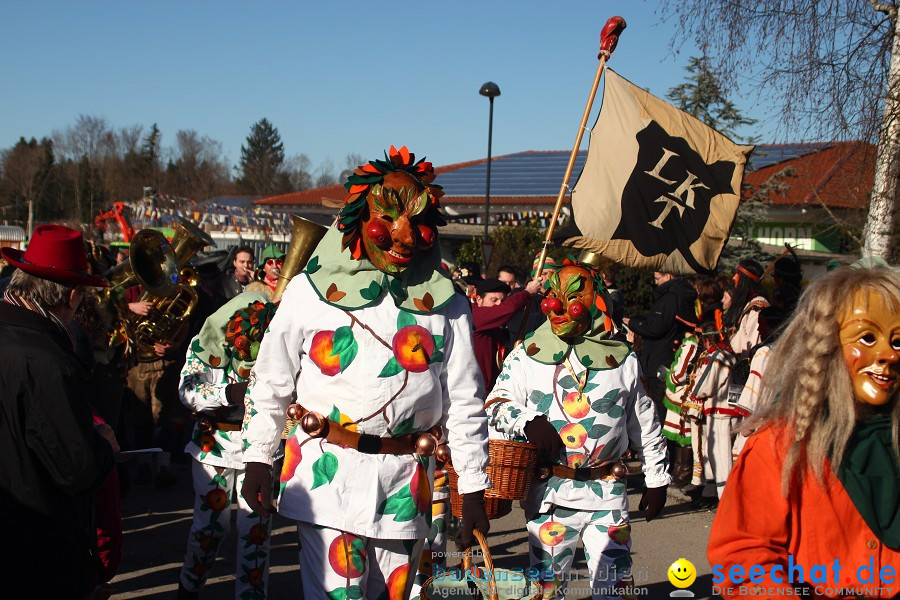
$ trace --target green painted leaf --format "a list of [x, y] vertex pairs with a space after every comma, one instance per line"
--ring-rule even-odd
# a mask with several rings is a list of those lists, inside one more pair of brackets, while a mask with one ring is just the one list
[[589, 367], [595, 362], [588, 355], [584, 355], [586, 356], [581, 357], [581, 362], [585, 367]]
[[603, 414], [607, 414], [616, 403], [617, 398], [621, 390], [619, 388], [608, 392], [601, 398], [595, 401], [591, 404], [591, 408], [596, 412]]
[[393, 296], [402, 302], [408, 298], [408, 292], [406, 288], [400, 278], [392, 277], [389, 282], [390, 289]]
[[554, 362], [558, 362], [562, 360], [564, 356], [564, 351], [559, 351], [554, 354], [552, 358]]
[[604, 525], [600, 524], [596, 524], [595, 526], [599, 531], [603, 533], [607, 533], [608, 531], [608, 527]]
[[442, 362], [444, 359], [444, 354], [441, 350], [436, 350], [428, 360], [429, 364], [437, 362]]
[[310, 274], [316, 273], [321, 267], [318, 260], [318, 256], [315, 256], [310, 259], [305, 268], [305, 271]]
[[624, 410], [621, 406], [615, 405], [610, 408], [608, 412], [608, 416], [612, 418], [621, 418], [625, 414]]
[[560, 281], [559, 277], [558, 272], [554, 270], [551, 273], [548, 279], [549, 284], [551, 289], [555, 290], [559, 290], [560, 285]]
[[327, 418], [331, 421], [335, 423], [340, 423], [340, 411], [334, 404], [333, 407]]
[[531, 519], [531, 522], [537, 524], [541, 524], [547, 521], [550, 517], [549, 513], [544, 513], [546, 514], [538, 514], [535, 518]]
[[585, 487], [586, 483], [585, 481], [572, 480], [572, 483], [573, 489], [579, 489]]
[[399, 330], [405, 327], [416, 325], [417, 323], [414, 316], [410, 313], [402, 310], [398, 312], [397, 323], [397, 329]]
[[558, 477], [552, 476], [548, 481], [548, 488], [551, 488], [556, 491], [559, 491], [559, 489], [565, 480]]
[[434, 335], [433, 338], [436, 350], [440, 350], [443, 349], [444, 343], [444, 336], [440, 335]]
[[531, 548], [533, 556], [540, 560], [552, 560], [550, 553], [545, 550], [540, 546], [532, 544]]
[[589, 383], [587, 383], [584, 388], [582, 392], [586, 394], [597, 388], [599, 384]]
[[625, 490], [625, 484], [620, 481], [616, 481], [612, 487], [611, 494], [620, 496], [624, 494]]
[[367, 288], [361, 289], [359, 293], [361, 297], [367, 300], [374, 300], [378, 298], [381, 294], [382, 288], [378, 283], [373, 281]]
[[572, 376], [566, 375], [559, 380], [559, 385], [565, 389], [569, 389], [574, 388], [577, 384], [576, 380]]
[[594, 439], [598, 439], [600, 438], [611, 430], [611, 427], [603, 424], [598, 423], [591, 427], [587, 434], [589, 438]]
[[394, 376], [404, 370], [402, 366], [401, 366], [393, 355], [383, 368], [378, 377], [382, 378]]
[[600, 498], [604, 497], [601, 483], [595, 482], [590, 482], [589, 488], [594, 494]]
[[315, 489], [324, 484], [333, 482], [338, 466], [338, 462], [337, 457], [332, 453], [326, 452], [316, 460], [312, 466], [312, 470], [314, 477], [313, 485], [311, 489]]
[[562, 518], [567, 518], [575, 515], [581, 511], [566, 509], [561, 507], [557, 507], [554, 511], [554, 516]]
[[[361, 587], [357, 585], [353, 585], [346, 588], [347, 594], [347, 598], [355, 600], [363, 598]], [[357, 566], [357, 570], [362, 571], [365, 569], [363, 564], [361, 568]]]
[[334, 332], [332, 342], [333, 346], [330, 356], [335, 356], [340, 354], [350, 348], [355, 342], [354, 336], [352, 330], [349, 326], [338, 327]]
[[558, 565], [562, 563], [563, 559], [573, 554], [573, 549], [570, 547], [555, 555], [552, 559], [554, 566]]
[[580, 275], [575, 275], [569, 279], [564, 295], [568, 297], [571, 294], [578, 292], [584, 280], [584, 278]]
[[574, 538], [578, 536], [578, 531], [577, 529], [567, 526], [565, 526], [564, 540], [569, 540]]
[[379, 513], [385, 515], [394, 515], [394, 521], [398, 522], [409, 521], [418, 516], [418, 511], [412, 498], [409, 485], [408, 484], [396, 493], [385, 499], [378, 508]]
[[225, 440], [230, 442], [232, 440], [231, 439], [226, 431], [219, 430], [218, 432], [218, 436]]
[[347, 600], [347, 592], [345, 588], [338, 588], [327, 592], [327, 596], [332, 600]]
[[562, 427], [564, 427], [567, 423], [567, 421], [563, 420], [552, 420], [551, 423], [557, 431], [560, 431]]
[[199, 338], [195, 338], [192, 343], [191, 346], [191, 351], [197, 354], [204, 352], [204, 348], [200, 345]]
[[607, 516], [612, 512], [609, 510], [599, 510], [601, 511], [597, 511], [593, 512], [592, 516], [592, 520], [596, 520]]
[[415, 430], [414, 417], [409, 417], [399, 422], [393, 427], [391, 427], [391, 431], [392, 437], [397, 437], [411, 433]]
[[593, 425], [596, 418], [597, 417], [589, 417], [591, 418], [584, 419], [579, 422], [580, 425], [587, 431], [589, 431]]
[[537, 412], [548, 413], [552, 404], [553, 400], [553, 394], [545, 394], [537, 404], [536, 408]]
[[358, 343], [354, 340], [350, 347], [345, 350], [340, 354], [339, 359], [340, 371], [343, 372], [350, 365], [357, 355], [358, 351]]

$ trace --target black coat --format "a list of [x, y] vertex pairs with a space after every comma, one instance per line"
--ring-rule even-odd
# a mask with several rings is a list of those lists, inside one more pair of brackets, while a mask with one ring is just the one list
[[648, 378], [654, 378], [660, 365], [669, 367], [673, 359], [676, 345], [688, 327], [685, 321], [696, 324], [695, 302], [697, 298], [696, 291], [685, 278], [677, 278], [657, 286], [654, 290], [654, 303], [649, 314], [645, 317], [631, 318], [627, 327], [643, 338], [639, 358], [644, 375]]
[[0, 480], [0, 510], [4, 523], [4, 541], [0, 555], [0, 580], [8, 597], [32, 597], [79, 598], [92, 589], [96, 578], [96, 534], [92, 523], [91, 492], [102, 482], [113, 466], [113, 455], [109, 443], [94, 431], [88, 398], [87, 373], [73, 351], [68, 337], [41, 314], [0, 301]]

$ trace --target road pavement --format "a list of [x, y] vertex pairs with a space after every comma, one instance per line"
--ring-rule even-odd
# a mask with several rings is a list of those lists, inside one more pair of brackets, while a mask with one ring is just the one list
[[[124, 553], [118, 574], [111, 583], [117, 592], [112, 598], [174, 599], [192, 515], [193, 496], [189, 464], [172, 465], [179, 480], [175, 486], [161, 490], [149, 485], [133, 485], [123, 502]], [[630, 476], [629, 481], [635, 585], [640, 598], [668, 598], [675, 589], [669, 582], [666, 573], [670, 564], [679, 558], [687, 558], [697, 569], [697, 581], [689, 588], [697, 598], [709, 597], [711, 589], [710, 567], [705, 558], [705, 549], [714, 512], [691, 510], [688, 498], [671, 489], [667, 505], [661, 516], [647, 524], [638, 510], [640, 476]], [[271, 544], [271, 570], [268, 597], [276, 599], [297, 598], [300, 579], [297, 563], [296, 530], [292, 521], [276, 516]], [[511, 569], [528, 567], [527, 539], [522, 511], [515, 505], [512, 513], [493, 522], [487, 539], [496, 567]], [[234, 599], [235, 535], [233, 530], [223, 543], [206, 588], [200, 597], [204, 600]], [[579, 546], [567, 598], [590, 598], [590, 593], [583, 553]], [[448, 564], [452, 566], [458, 561], [451, 557]]]

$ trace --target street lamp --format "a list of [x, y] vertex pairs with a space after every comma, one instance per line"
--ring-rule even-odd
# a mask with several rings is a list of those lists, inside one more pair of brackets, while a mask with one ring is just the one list
[[494, 98], [501, 94], [499, 87], [493, 82], [490, 81], [483, 84], [478, 92], [483, 96], [488, 97], [490, 102], [489, 117], [487, 164], [485, 203], [484, 236], [483, 241], [487, 243], [488, 237], [488, 227], [490, 204], [491, 163], [492, 122], [493, 118], [493, 106]]

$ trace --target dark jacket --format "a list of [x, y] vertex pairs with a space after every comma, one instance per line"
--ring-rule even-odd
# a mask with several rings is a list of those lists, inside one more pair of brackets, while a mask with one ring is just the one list
[[482, 372], [486, 396], [491, 391], [500, 370], [507, 340], [509, 336], [509, 332], [505, 327], [516, 314], [524, 309], [532, 297], [526, 292], [509, 295], [501, 304], [490, 307], [480, 307], [472, 304], [472, 314], [474, 331], [473, 342], [476, 360]]
[[214, 283], [214, 301], [217, 307], [224, 304], [241, 293], [245, 286], [239, 282], [236, 278], [234, 271], [230, 271], [221, 275]]
[[93, 588], [97, 573], [96, 534], [92, 523], [91, 492], [101, 484], [114, 465], [110, 444], [94, 431], [88, 397], [86, 371], [76, 356], [66, 335], [42, 315], [0, 301], [0, 458], [0, 512], [3, 516], [5, 541], [0, 557], [0, 578], [4, 583], [4, 597], [30, 597], [81, 598]]
[[670, 365], [674, 356], [675, 349], [684, 332], [696, 322], [695, 302], [697, 298], [696, 291], [685, 278], [677, 278], [656, 287], [653, 292], [655, 301], [647, 317], [636, 317], [629, 320], [628, 327], [643, 338], [639, 358], [645, 378], [654, 378], [660, 365]]

